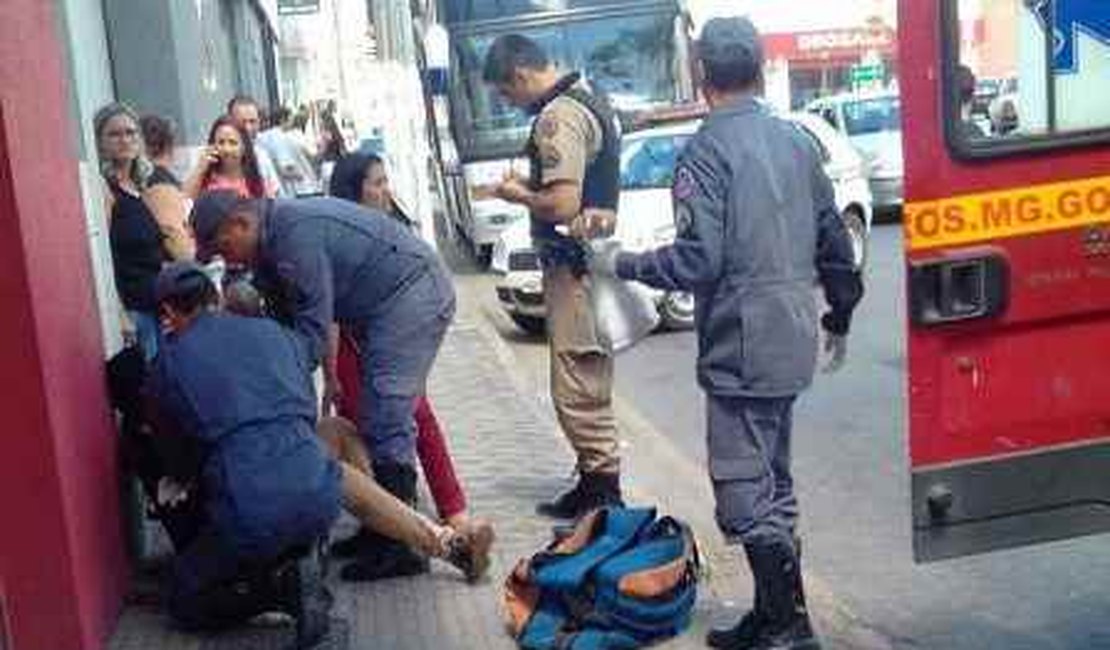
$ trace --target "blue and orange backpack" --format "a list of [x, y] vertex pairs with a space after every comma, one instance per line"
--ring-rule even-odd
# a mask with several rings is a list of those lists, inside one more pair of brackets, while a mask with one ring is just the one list
[[521, 648], [528, 650], [620, 650], [637, 648], [678, 635], [689, 626], [696, 598], [700, 562], [696, 542], [688, 526], [671, 517], [657, 518], [655, 508], [602, 508], [582, 517], [568, 534], [559, 536], [541, 552], [520, 561], [506, 582], [504, 602], [509, 629]]

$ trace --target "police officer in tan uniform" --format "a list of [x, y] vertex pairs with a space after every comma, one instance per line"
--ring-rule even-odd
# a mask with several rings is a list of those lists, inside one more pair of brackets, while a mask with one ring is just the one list
[[526, 152], [531, 164], [531, 178], [508, 177], [494, 190], [498, 197], [530, 208], [533, 241], [542, 263], [550, 348], [552, 397], [560, 424], [577, 455], [578, 484], [552, 502], [538, 505], [538, 513], [558, 518], [572, 518], [598, 506], [621, 504], [618, 444], [612, 405], [613, 352], [600, 335], [590, 296], [591, 282], [583, 240], [613, 232], [619, 192], [620, 132], [612, 112], [576, 74], [562, 74], [551, 63], [541, 48], [528, 38], [514, 34], [500, 37], [492, 44], [485, 62], [484, 80], [495, 87], [509, 102], [536, 116]]

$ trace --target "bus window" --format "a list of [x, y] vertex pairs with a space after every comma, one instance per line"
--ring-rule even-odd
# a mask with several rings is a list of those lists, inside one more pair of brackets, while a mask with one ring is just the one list
[[[582, 71], [587, 81], [608, 98], [615, 108], [626, 111], [644, 110], [671, 104], [676, 100], [676, 83], [671, 63], [675, 58], [672, 17], [667, 14], [646, 14], [566, 23], [557, 25], [521, 26], [510, 31], [524, 35], [538, 42], [563, 71]], [[463, 101], [455, 100], [456, 125], [465, 125], [457, 136], [468, 159], [474, 151], [494, 152], [500, 155], [516, 153], [525, 141], [530, 120], [524, 113], [510, 106], [481, 80], [485, 54], [495, 38], [503, 31], [459, 36], [453, 40], [454, 95]]]
[[572, 9], [594, 8], [600, 5], [613, 5], [628, 4], [630, 0], [443, 0], [442, 5], [448, 23], [460, 23], [505, 18], [544, 12], [562, 11]]
[[1093, 90], [1104, 86], [1110, 75], [1110, 15], [1102, 3], [1085, 0], [946, 0], [947, 40], [945, 68], [949, 144], [958, 156], [981, 157], [1110, 139], [1110, 93]]

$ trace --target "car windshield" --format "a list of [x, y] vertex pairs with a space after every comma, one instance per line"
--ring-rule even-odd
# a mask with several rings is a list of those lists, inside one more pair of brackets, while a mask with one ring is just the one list
[[621, 189], [640, 189], [671, 188], [676, 163], [679, 154], [691, 136], [687, 135], [661, 135], [626, 140], [622, 151], [621, 164]]
[[845, 130], [848, 136], [866, 135], [886, 131], [897, 131], [901, 129], [900, 102], [897, 97], [882, 97], [873, 99], [850, 101], [844, 104], [844, 112]]

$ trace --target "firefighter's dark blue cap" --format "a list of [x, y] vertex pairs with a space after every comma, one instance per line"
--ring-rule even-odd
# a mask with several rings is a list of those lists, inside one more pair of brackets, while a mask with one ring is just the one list
[[709, 20], [704, 26], [697, 44], [697, 54], [703, 61], [717, 65], [732, 66], [742, 66], [747, 69], [756, 68], [753, 72], [757, 72], [763, 66], [763, 50], [761, 38], [753, 23], [746, 17], [719, 17]]
[[216, 235], [220, 225], [242, 201], [240, 197], [236, 192], [228, 190], [220, 190], [205, 193], [198, 197], [193, 206], [190, 217], [190, 222], [196, 239], [197, 249], [197, 259], [206, 263], [214, 253]]
[[197, 290], [201, 286], [212, 281], [202, 266], [195, 262], [189, 261], [177, 261], [163, 267], [156, 279], [155, 288], [155, 300], [160, 303], [176, 295], [191, 293]]

